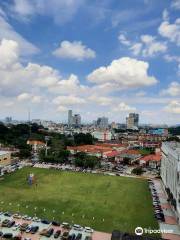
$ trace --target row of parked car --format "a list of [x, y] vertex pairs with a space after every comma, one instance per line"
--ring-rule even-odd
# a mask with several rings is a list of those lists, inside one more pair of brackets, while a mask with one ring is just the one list
[[17, 163], [12, 164], [7, 166], [2, 167], [0, 170], [0, 176], [2, 176], [8, 173], [11, 173], [16, 171], [17, 170], [22, 168], [21, 164]]
[[158, 196], [157, 191], [155, 187], [154, 182], [151, 180], [149, 180], [149, 187], [151, 191], [153, 201], [153, 205], [155, 213], [155, 218], [160, 221], [165, 222], [165, 219], [163, 211], [161, 207], [160, 201]]
[[[0, 217], [1, 227], [7, 228], [11, 228], [11, 230], [15, 232], [18, 231], [22, 233], [23, 232], [32, 234], [36, 234], [38, 231], [41, 236], [49, 237], [47, 238], [49, 238], [53, 236], [54, 239], [71, 240], [81, 240], [83, 235], [83, 231], [85, 233], [91, 233], [87, 235], [91, 235], [92, 232], [93, 234], [93, 230], [89, 227], [83, 227], [79, 225], [75, 224], [72, 227], [69, 223], [65, 222], [62, 223], [54, 221], [50, 222], [47, 220], [42, 220], [36, 217], [32, 218], [26, 215], [22, 216], [20, 214], [16, 213], [12, 215], [12, 214], [8, 212], [2, 213], [4, 212], [0, 212]], [[7, 239], [12, 238], [13, 238], [13, 234], [12, 233], [6, 234], [8, 233], [2, 234], [4, 233], [0, 232], [0, 236]], [[31, 221], [31, 225], [26, 222], [25, 222], [21, 224], [15, 222], [15, 219], [20, 219], [28, 221]], [[47, 225], [44, 229], [40, 231], [38, 222]], [[1, 223], [1, 216], [3, 215], [9, 218], [4, 219]], [[91, 236], [87, 236], [86, 235], [85, 240], [92, 240]], [[53, 227], [54, 226], [55, 227], [59, 226], [61, 228], [55, 231]], [[20, 236], [16, 236], [15, 239], [17, 240], [21, 240]], [[75, 230], [76, 234], [72, 231]], [[28, 240], [32, 240], [30, 239], [25, 239]]]

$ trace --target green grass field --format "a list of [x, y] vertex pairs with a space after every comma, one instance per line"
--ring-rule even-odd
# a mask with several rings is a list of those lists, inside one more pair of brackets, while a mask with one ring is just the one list
[[[139, 179], [88, 174], [68, 172], [61, 172], [57, 170], [51, 170], [31, 168], [24, 168], [4, 177], [4, 179], [0, 181], [0, 206], [1, 210], [18, 212], [32, 216], [37, 215], [38, 217], [63, 221], [89, 226], [101, 231], [110, 232], [114, 229], [118, 229], [122, 231], [134, 232], [135, 227], [139, 226], [144, 227], [149, 227], [153, 229], [158, 229], [158, 224], [154, 217], [152, 203], [147, 181]], [[37, 185], [29, 186], [26, 179], [27, 179], [28, 174], [33, 172], [37, 179]], [[46, 211], [43, 210], [45, 207]]]

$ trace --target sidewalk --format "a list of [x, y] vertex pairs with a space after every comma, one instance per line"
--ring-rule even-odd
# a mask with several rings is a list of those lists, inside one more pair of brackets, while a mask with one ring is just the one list
[[167, 196], [162, 184], [161, 180], [157, 179], [154, 179], [153, 181], [158, 194], [161, 205], [165, 218], [165, 222], [160, 222], [159, 225], [161, 230], [172, 230], [172, 233], [166, 233], [162, 234], [162, 237], [166, 239], [175, 240], [180, 240], [180, 227], [176, 219], [175, 214], [173, 211], [171, 206], [167, 200]]

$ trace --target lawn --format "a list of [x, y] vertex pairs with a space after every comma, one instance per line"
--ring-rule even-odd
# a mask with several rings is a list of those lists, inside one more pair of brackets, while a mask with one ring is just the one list
[[[134, 232], [135, 227], [139, 226], [154, 229], [158, 229], [158, 224], [154, 217], [151, 196], [148, 187], [147, 181], [133, 178], [108, 176], [81, 173], [65, 172], [54, 170], [31, 168], [24, 168], [4, 177], [4, 180], [0, 180], [0, 209], [7, 211], [19, 212], [23, 214], [28, 214], [31, 216], [37, 215], [38, 217], [63, 221], [89, 226], [101, 231], [110, 232], [114, 229], [118, 229], [122, 231]], [[29, 186], [27, 182], [27, 177], [29, 173], [34, 173], [37, 180], [37, 185]]]

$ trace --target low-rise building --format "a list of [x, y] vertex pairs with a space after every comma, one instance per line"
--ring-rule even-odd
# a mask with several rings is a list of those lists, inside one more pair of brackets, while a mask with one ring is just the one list
[[142, 166], [147, 166], [153, 169], [157, 169], [160, 168], [161, 157], [161, 153], [159, 152], [155, 154], [150, 154], [142, 157], [142, 158], [139, 159], [139, 164]]
[[72, 146], [68, 146], [67, 149], [68, 150], [70, 151], [72, 155], [74, 155], [79, 152], [83, 152], [89, 155], [95, 156], [103, 159], [109, 161], [115, 161], [115, 157], [119, 154], [120, 150], [126, 149], [125, 148], [125, 146], [121, 144], [97, 144], [95, 145], [90, 145]]
[[92, 134], [94, 138], [98, 139], [98, 141], [105, 142], [105, 141], [109, 141], [113, 139], [113, 135], [111, 131], [107, 130], [103, 131], [94, 131]]
[[32, 151], [35, 152], [36, 152], [46, 147], [46, 145], [43, 141], [35, 140], [28, 140], [27, 143], [28, 145], [32, 146]]
[[115, 160], [117, 163], [123, 162], [125, 159], [129, 159], [129, 161], [132, 165], [132, 163], [138, 161], [140, 159], [141, 155], [141, 154], [139, 150], [130, 149], [126, 149], [120, 152], [119, 153], [116, 157]]
[[0, 151], [0, 165], [1, 167], [4, 166], [11, 164], [11, 152], [5, 151]]
[[169, 197], [169, 201], [170, 201], [177, 217], [178, 222], [180, 223], [180, 143], [174, 142], [163, 142], [162, 145], [161, 149], [162, 153], [161, 168], [161, 177], [167, 193]]

